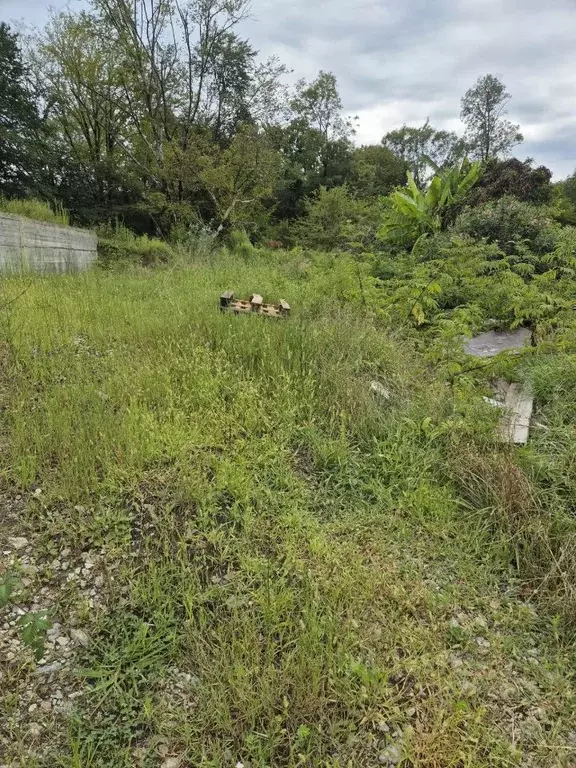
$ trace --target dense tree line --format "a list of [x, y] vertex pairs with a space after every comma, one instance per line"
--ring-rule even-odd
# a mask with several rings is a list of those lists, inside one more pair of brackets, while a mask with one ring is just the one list
[[[292, 89], [285, 85], [286, 68], [275, 58], [263, 61], [251, 44], [240, 35], [240, 24], [247, 14], [247, 0], [92, 0], [89, 11], [57, 13], [24, 53], [20, 39], [4, 24], [0, 25], [0, 192], [5, 196], [36, 196], [65, 205], [77, 222], [86, 224], [119, 219], [138, 231], [167, 236], [171, 232], [206, 228], [216, 235], [238, 227], [257, 239], [307, 239], [325, 221], [356, 221], [374, 232], [374, 203], [405, 182], [409, 170], [417, 187], [424, 190], [432, 176], [470, 157], [485, 163], [487, 171], [475, 191], [480, 202], [513, 193], [530, 200], [551, 194], [550, 171], [506, 158], [523, 135], [505, 116], [510, 96], [501, 82], [491, 74], [481, 78], [462, 98], [461, 117], [467, 129], [463, 137], [430, 126], [403, 126], [386, 134], [380, 144], [358, 147], [354, 143], [354, 121], [346, 118], [334, 74], [321, 71], [313, 82], [300, 81]], [[564, 184], [567, 218], [576, 203], [571, 179]], [[341, 226], [332, 238], [323, 231], [321, 240], [327, 248], [342, 245]]]

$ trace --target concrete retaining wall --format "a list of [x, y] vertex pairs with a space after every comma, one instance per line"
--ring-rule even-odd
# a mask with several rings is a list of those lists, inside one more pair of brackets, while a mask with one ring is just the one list
[[97, 238], [94, 233], [84, 230], [40, 222], [23, 217], [0, 212], [0, 270], [13, 272], [32, 271], [45, 273], [74, 271], [86, 269], [95, 262], [97, 255]]

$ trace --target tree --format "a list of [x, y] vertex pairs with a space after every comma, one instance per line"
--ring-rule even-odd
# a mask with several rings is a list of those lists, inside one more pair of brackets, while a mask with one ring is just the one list
[[376, 198], [390, 193], [394, 188], [403, 184], [406, 178], [407, 164], [397, 156], [387, 147], [380, 145], [370, 145], [360, 147], [354, 150], [352, 156], [352, 165], [349, 182], [349, 187], [360, 198]]
[[534, 168], [530, 158], [523, 162], [515, 158], [511, 158], [503, 161], [493, 159], [487, 162], [482, 177], [472, 193], [469, 205], [479, 205], [491, 200], [496, 200], [505, 196], [512, 196], [523, 201], [543, 204], [551, 200], [553, 189], [551, 182], [552, 172], [544, 166]]
[[8, 196], [25, 195], [36, 186], [36, 174], [38, 170], [38, 143], [41, 127], [41, 121], [33, 94], [30, 92], [27, 81], [27, 72], [23, 62], [17, 35], [11, 32], [9, 27], [4, 23], [0, 23], [0, 192]]
[[187, 188], [195, 190], [197, 199], [204, 199], [205, 218], [209, 218], [216, 236], [230, 227], [253, 229], [255, 220], [260, 218], [262, 201], [271, 194], [277, 177], [280, 158], [271, 146], [265, 134], [254, 125], [247, 124], [240, 127], [228, 146], [223, 149], [211, 139], [209, 133], [196, 134], [185, 151], [172, 144], [167, 155], [168, 166], [178, 178], [183, 180]]
[[276, 193], [279, 201], [276, 210], [277, 218], [296, 218], [304, 214], [304, 200], [322, 186], [330, 188], [344, 184], [349, 177], [351, 170], [353, 124], [343, 114], [343, 109], [335, 75], [321, 71], [312, 84], [302, 80], [297, 83], [295, 92], [289, 103], [289, 119], [286, 125], [274, 127], [270, 133], [273, 143], [284, 158], [283, 171]]
[[508, 104], [511, 98], [504, 85], [497, 77], [489, 74], [478, 79], [475, 85], [466, 92], [461, 102], [461, 118], [466, 126], [465, 140], [471, 155], [483, 161], [508, 155], [512, 148], [524, 140], [518, 126], [506, 119]]
[[433, 174], [453, 165], [464, 157], [465, 153], [463, 143], [454, 132], [434, 129], [428, 120], [420, 127], [410, 127], [406, 125], [385, 135], [382, 141], [383, 146], [388, 148], [407, 165], [418, 187], [423, 188]]
[[[129, 171], [124, 150], [129, 137], [125, 123], [126, 116], [122, 101], [121, 75], [117, 53], [112, 37], [102, 26], [102, 21], [90, 14], [84, 12], [79, 14], [62, 13], [53, 17], [47, 27], [34, 58], [35, 66], [42, 80], [47, 101], [50, 105], [50, 123], [55, 141], [63, 148], [63, 154], [82, 176], [82, 190], [75, 190], [75, 183], [70, 191], [72, 197], [77, 198], [79, 193], [82, 200], [75, 199], [66, 202], [78, 211], [81, 207], [112, 205], [122, 199]], [[71, 173], [65, 173], [61, 181], [70, 181]]]
[[291, 103], [291, 107], [296, 119], [304, 122], [306, 126], [318, 132], [325, 142], [350, 138], [354, 131], [352, 122], [342, 115], [343, 106], [338, 90], [337, 80], [334, 74], [320, 71], [318, 77], [311, 84], [301, 79], [296, 86], [296, 93]]

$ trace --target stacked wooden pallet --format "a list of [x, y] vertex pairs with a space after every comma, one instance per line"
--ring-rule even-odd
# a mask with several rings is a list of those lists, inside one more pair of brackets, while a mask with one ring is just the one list
[[248, 300], [244, 300], [236, 299], [233, 291], [226, 291], [220, 295], [220, 310], [237, 314], [246, 314], [253, 313], [265, 316], [279, 318], [284, 318], [288, 316], [290, 312], [290, 306], [285, 300], [281, 299], [276, 305], [264, 303], [261, 295], [257, 294], [252, 294]]

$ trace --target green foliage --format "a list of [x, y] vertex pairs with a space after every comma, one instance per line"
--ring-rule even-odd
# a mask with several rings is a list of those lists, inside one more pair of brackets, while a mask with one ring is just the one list
[[451, 207], [463, 201], [480, 176], [481, 171], [479, 163], [465, 163], [433, 178], [426, 190], [422, 191], [418, 188], [412, 175], [408, 173], [408, 184], [406, 188], [396, 190], [384, 200], [384, 223], [379, 233], [380, 238], [385, 242], [396, 243], [410, 247], [414, 245], [418, 239], [441, 231], [445, 225], [445, 218]]
[[[22, 643], [34, 651], [36, 659], [41, 659], [44, 653], [46, 634], [52, 623], [46, 612], [28, 612], [22, 614], [18, 621]], [[22, 582], [16, 575], [10, 572], [6, 572], [0, 576], [0, 610], [5, 608], [14, 602], [14, 595], [22, 589]]]
[[377, 273], [387, 278], [383, 285], [391, 311], [397, 316], [429, 329], [435, 335], [441, 332], [441, 342], [446, 342], [446, 334], [458, 326], [460, 336], [480, 331], [487, 320], [501, 328], [515, 328], [527, 323], [537, 329], [540, 336], [550, 333], [560, 317], [569, 312], [576, 295], [571, 281], [575, 242], [574, 233], [568, 229], [554, 252], [539, 258], [532, 254], [531, 261], [526, 262], [527, 254], [513, 259], [498, 247], [497, 243], [478, 242], [451, 232], [438, 235], [420, 243], [417, 255], [395, 256], [391, 265], [385, 256], [379, 261]]
[[8, 199], [0, 197], [0, 211], [10, 214], [24, 216], [35, 220], [64, 226], [68, 226], [70, 222], [68, 213], [62, 206], [58, 204], [53, 207], [47, 202], [37, 199], [30, 198], [26, 199]]
[[20, 587], [21, 583], [17, 576], [10, 572], [6, 572], [0, 576], [0, 609], [5, 608], [11, 601], [13, 593]]
[[352, 166], [348, 185], [351, 191], [358, 197], [362, 199], [375, 199], [381, 196], [389, 194], [395, 187], [403, 184], [406, 177], [406, 163], [392, 152], [388, 147], [376, 145], [365, 145], [354, 150], [352, 157]]
[[506, 253], [512, 255], [521, 255], [525, 247], [537, 254], [543, 254], [552, 250], [556, 241], [556, 231], [551, 225], [551, 221], [546, 209], [509, 197], [505, 197], [475, 208], [466, 209], [458, 218], [454, 227], [457, 232], [492, 243], [496, 243]]
[[383, 138], [382, 143], [406, 164], [418, 187], [423, 188], [429, 181], [432, 174], [441, 172], [459, 163], [465, 155], [464, 145], [454, 132], [433, 129], [428, 120], [422, 127], [410, 127], [405, 125], [401, 128], [390, 132]]
[[513, 147], [524, 140], [518, 126], [506, 119], [507, 105], [511, 98], [503, 83], [493, 75], [489, 74], [478, 78], [475, 85], [466, 92], [461, 102], [461, 118], [467, 128], [465, 138], [467, 149], [472, 156], [484, 161], [508, 155]]
[[119, 223], [114, 226], [108, 225], [100, 227], [98, 241], [98, 254], [100, 262], [103, 266], [108, 267], [115, 263], [129, 262], [147, 267], [167, 263], [174, 259], [175, 253], [172, 247], [162, 240], [151, 238], [146, 235], [137, 235]]
[[21, 629], [21, 636], [23, 643], [32, 649], [37, 660], [41, 659], [44, 653], [46, 634], [52, 623], [45, 612], [30, 612], [20, 617], [18, 622]]
[[0, 22], [0, 194], [11, 196], [22, 196], [34, 189], [37, 178], [38, 147], [41, 124], [35, 97], [29, 86], [28, 74], [23, 60], [18, 37], [5, 22]]
[[234, 230], [229, 234], [228, 239], [229, 247], [236, 253], [243, 258], [248, 258], [253, 255], [254, 255], [255, 249], [246, 232], [239, 230]]
[[534, 168], [531, 160], [521, 161], [515, 158], [504, 160], [492, 159], [485, 164], [482, 176], [470, 197], [470, 204], [476, 206], [502, 197], [511, 196], [523, 201], [538, 204], [550, 203], [553, 193], [553, 188], [550, 182], [552, 174], [548, 168], [541, 166]]
[[553, 192], [551, 209], [551, 213], [558, 222], [565, 224], [576, 225], [576, 171], [573, 174], [563, 181], [556, 183], [553, 187]]
[[320, 250], [369, 250], [375, 245], [375, 235], [380, 219], [380, 208], [378, 204], [356, 199], [350, 195], [347, 187], [335, 187], [331, 189], [321, 187], [314, 197], [305, 202], [305, 216], [292, 227], [293, 237], [305, 247]]

